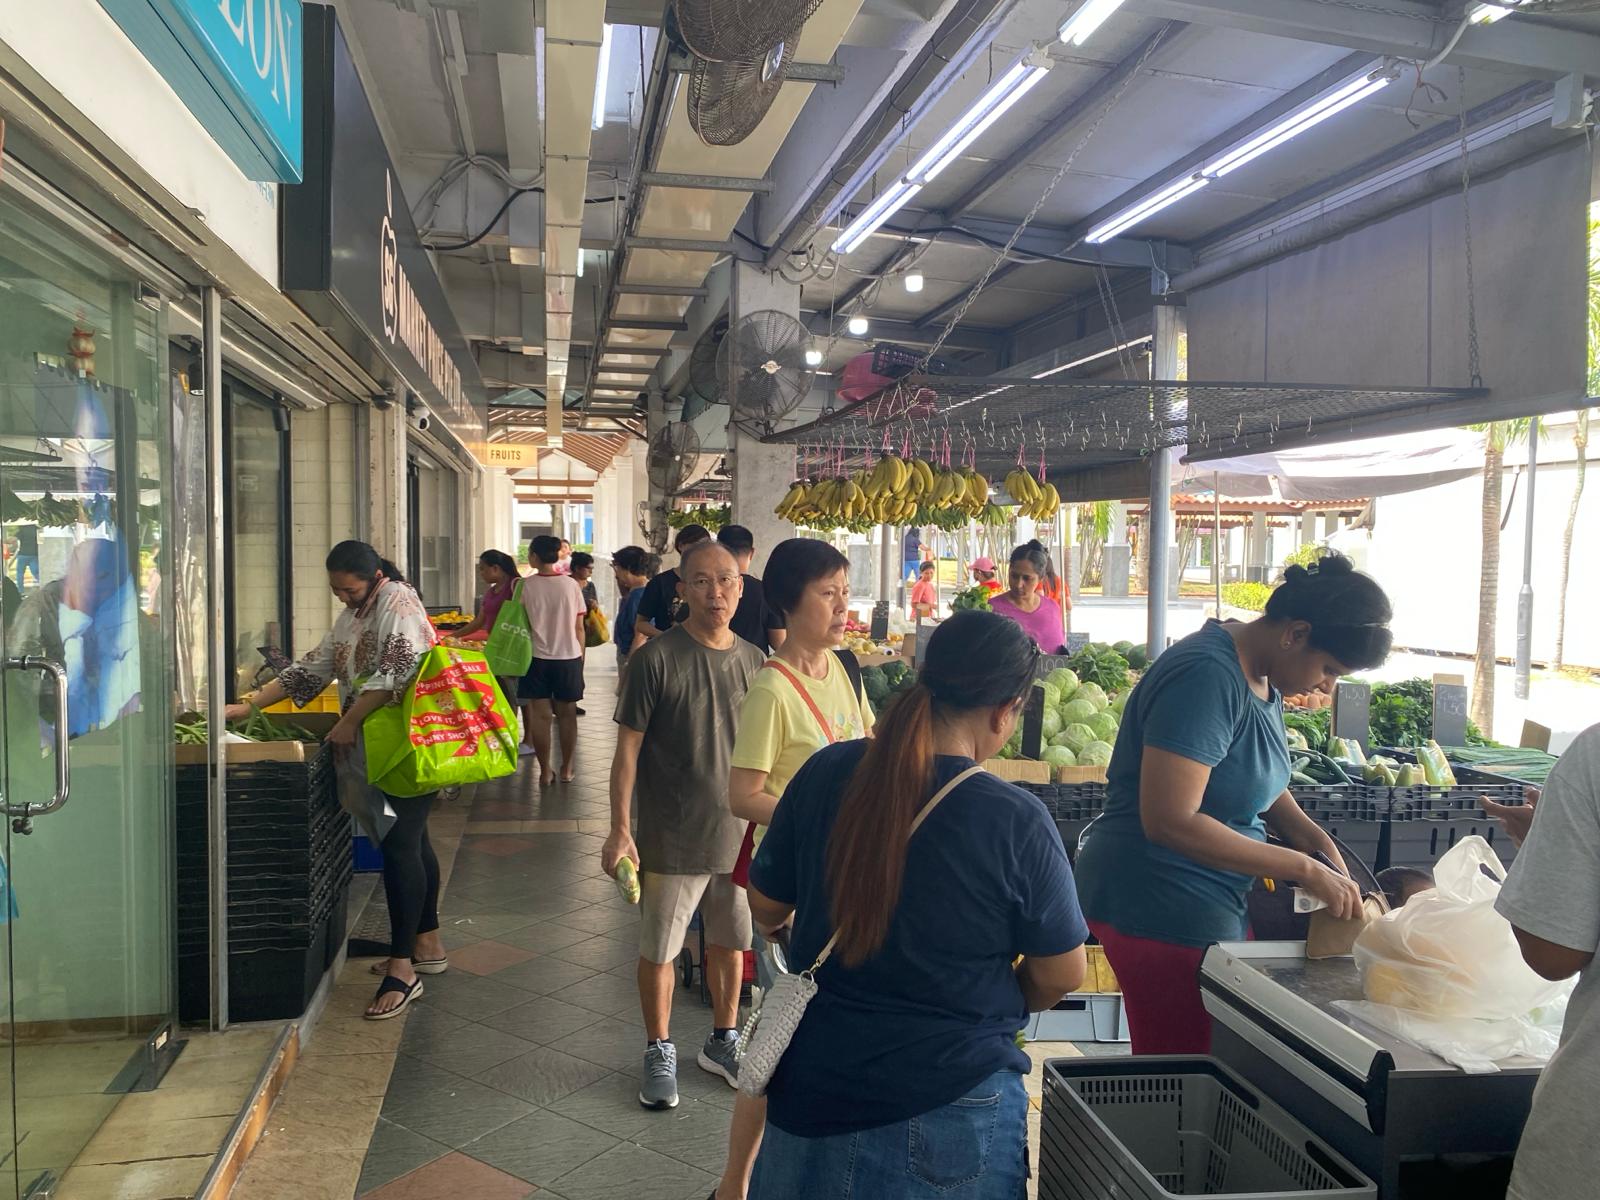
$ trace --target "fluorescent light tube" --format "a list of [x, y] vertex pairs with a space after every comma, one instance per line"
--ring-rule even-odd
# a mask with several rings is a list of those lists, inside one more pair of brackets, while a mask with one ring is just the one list
[[858, 337], [865, 336], [869, 328], [868, 318], [860, 315], [849, 317], [847, 324], [847, 332], [853, 336]]
[[1205, 176], [1197, 174], [1179, 179], [1105, 221], [1091, 230], [1086, 239], [1091, 245], [1106, 241], [1147, 217], [1173, 204], [1205, 186], [1209, 181]]
[[1511, 9], [1495, 3], [1481, 3], [1474, 6], [1469, 13], [1468, 20], [1475, 24], [1492, 24], [1511, 14]]
[[856, 249], [897, 211], [922, 189], [920, 184], [912, 184], [902, 178], [886, 190], [842, 231], [832, 246], [834, 253], [849, 254]]
[[1204, 174], [1220, 178], [1388, 85], [1390, 77], [1383, 75], [1374, 78], [1364, 75], [1319, 98], [1248, 139], [1205, 167]]
[[1059, 29], [1059, 38], [1062, 43], [1080, 46], [1121, 6], [1124, 0], [1085, 0]]
[[592, 115], [592, 128], [598, 130], [606, 124], [606, 104], [609, 68], [609, 60], [612, 41], [612, 25], [608, 23], [603, 26], [602, 40], [599, 54]]

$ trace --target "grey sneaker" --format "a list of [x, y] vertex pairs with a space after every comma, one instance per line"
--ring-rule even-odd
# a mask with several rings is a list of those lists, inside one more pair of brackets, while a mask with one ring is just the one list
[[639, 1094], [639, 1102], [644, 1108], [656, 1110], [675, 1108], [679, 1102], [676, 1079], [677, 1061], [676, 1047], [671, 1041], [659, 1041], [648, 1044], [644, 1058], [643, 1082]]
[[725, 1040], [714, 1033], [706, 1040], [699, 1053], [697, 1063], [703, 1070], [721, 1077], [732, 1087], [737, 1088], [739, 1067], [738, 1056], [739, 1036], [737, 1032]]

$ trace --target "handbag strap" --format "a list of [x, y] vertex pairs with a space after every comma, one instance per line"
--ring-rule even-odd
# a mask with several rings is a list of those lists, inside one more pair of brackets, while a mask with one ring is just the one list
[[774, 657], [764, 664], [764, 668], [774, 669], [786, 678], [800, 695], [815, 718], [824, 736], [825, 742], [831, 745], [836, 741], [832, 728], [809, 691], [789, 667]]
[[[915, 834], [927, 818], [946, 797], [965, 782], [974, 776], [983, 773], [985, 769], [982, 765], [974, 765], [956, 776], [935, 794], [914, 819], [908, 834], [908, 839]], [[813, 964], [803, 975], [809, 978], [814, 976], [816, 972], [829, 958], [839, 938], [837, 929], [822, 950]]]

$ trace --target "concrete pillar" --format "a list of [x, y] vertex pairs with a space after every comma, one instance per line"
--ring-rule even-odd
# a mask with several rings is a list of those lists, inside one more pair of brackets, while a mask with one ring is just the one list
[[1339, 519], [1337, 514], [1331, 513], [1324, 514], [1324, 538], [1330, 538], [1339, 530]]
[[[794, 523], [777, 517], [773, 511], [793, 481], [795, 472], [795, 452], [793, 446], [767, 445], [730, 421], [727, 438], [732, 454], [732, 519], [753, 531], [757, 554], [750, 570], [759, 576], [768, 551], [779, 542], [795, 535]], [[729, 319], [735, 325], [744, 315], [763, 310], [775, 310], [799, 317], [800, 287], [775, 273], [766, 271], [754, 264], [739, 262], [733, 264]], [[729, 395], [729, 414], [736, 410], [738, 395]]]
[[1316, 517], [1314, 513], [1306, 512], [1301, 515], [1300, 528], [1300, 545], [1305, 545], [1313, 543], [1317, 540], [1316, 527]]
[[408, 530], [406, 494], [407, 485], [406, 430], [404, 407], [399, 402], [384, 408], [368, 407], [366, 413], [365, 457], [367, 465], [367, 540], [410, 575], [417, 565], [405, 562]]
[[[1174, 452], [1162, 449], [1151, 456], [1149, 520], [1145, 540], [1148, 568], [1148, 594], [1147, 647], [1152, 660], [1166, 647], [1166, 622], [1169, 599], [1174, 598], [1181, 571], [1174, 569], [1174, 525], [1171, 507], [1171, 481]], [[1181, 379], [1186, 373], [1180, 347], [1186, 339], [1186, 314], [1184, 309], [1171, 305], [1157, 305], [1153, 313], [1152, 373], [1156, 379]], [[1181, 415], [1175, 410], [1162, 415], [1169, 418]]]
[[648, 480], [647, 462], [650, 444], [658, 433], [667, 423], [664, 394], [658, 390], [651, 390], [647, 396], [646, 419], [646, 441], [641, 458], [645, 464], [646, 486], [646, 496], [648, 503], [649, 546], [659, 553], [669, 548], [670, 542], [669, 530], [665, 522], [665, 507], [666, 499], [661, 489]]
[[1102, 554], [1102, 595], [1107, 598], [1125, 598], [1129, 595], [1132, 559], [1131, 548], [1128, 541], [1128, 518], [1126, 505], [1119, 500], [1111, 504], [1111, 524], [1107, 543]]
[[1246, 538], [1246, 578], [1251, 581], [1260, 582], [1268, 582], [1270, 568], [1268, 560], [1269, 544], [1268, 516], [1263, 512], [1257, 512], [1252, 515]]

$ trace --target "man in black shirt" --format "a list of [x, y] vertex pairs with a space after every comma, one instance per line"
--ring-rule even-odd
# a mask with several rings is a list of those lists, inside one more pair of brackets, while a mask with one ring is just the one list
[[753, 535], [749, 529], [740, 525], [727, 525], [718, 532], [717, 540], [733, 554], [743, 577], [744, 591], [730, 626], [733, 632], [765, 653], [770, 653], [781, 645], [786, 635], [783, 618], [765, 603], [762, 581], [748, 573], [755, 551]]
[[[645, 592], [640, 604], [635, 627], [638, 635], [634, 643], [635, 647], [669, 630], [687, 616], [687, 609], [678, 596], [679, 575], [676, 569], [669, 568], [654, 576], [645, 587]], [[691, 524], [680, 530], [674, 540], [674, 547], [680, 556], [688, 547], [711, 538], [709, 531], [699, 524]]]

